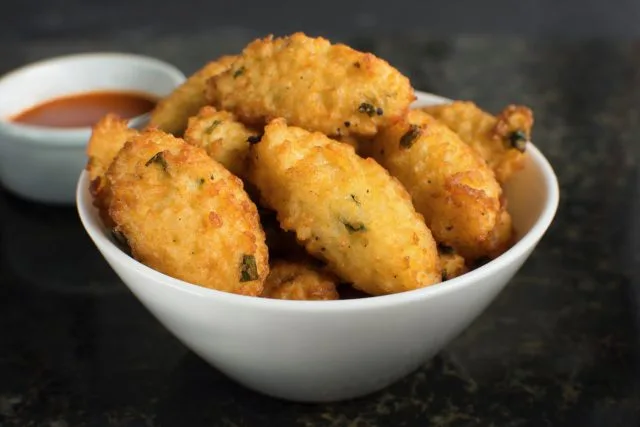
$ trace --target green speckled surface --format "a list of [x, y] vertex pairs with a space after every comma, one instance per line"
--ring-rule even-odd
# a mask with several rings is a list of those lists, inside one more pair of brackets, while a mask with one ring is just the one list
[[[146, 426], [465, 426], [635, 426], [640, 424], [640, 377], [638, 356], [640, 283], [640, 43], [531, 41], [464, 37], [437, 41], [418, 33], [382, 40], [358, 38], [344, 40], [357, 47], [380, 54], [410, 76], [416, 88], [453, 98], [473, 100], [495, 112], [509, 102], [531, 105], [536, 115], [534, 142], [550, 160], [561, 182], [561, 204], [555, 221], [531, 258], [495, 302], [460, 336], [418, 371], [380, 393], [354, 401], [325, 405], [292, 404], [258, 395], [232, 383], [183, 347], [151, 317], [108, 268], [82, 230], [73, 208], [51, 208], [25, 202], [0, 191], [0, 426]], [[88, 50], [120, 50], [147, 53], [173, 62], [188, 73], [218, 54], [236, 51], [257, 33], [230, 31], [160, 37], [138, 33], [103, 39], [41, 41], [0, 47], [0, 72], [45, 56]]]

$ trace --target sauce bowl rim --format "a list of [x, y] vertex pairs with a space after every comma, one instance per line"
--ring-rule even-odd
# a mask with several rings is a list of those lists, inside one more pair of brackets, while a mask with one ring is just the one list
[[[10, 117], [0, 116], [0, 134], [23, 138], [26, 143], [34, 145], [54, 145], [64, 147], [76, 147], [86, 144], [85, 140], [91, 133], [93, 126], [62, 128], [47, 126], [37, 126], [13, 122]], [[46, 58], [23, 65], [0, 76], [0, 84], [25, 72], [45, 66], [57, 63], [64, 63], [71, 60], [114, 59], [128, 60], [153, 66], [165, 73], [174, 81], [176, 87], [186, 80], [184, 73], [173, 64], [150, 56], [132, 53], [103, 51], [105, 52], [76, 53]], [[147, 112], [128, 119], [129, 125], [134, 127], [144, 122], [151, 112]], [[48, 100], [50, 100], [86, 92], [76, 91], [71, 91]], [[95, 91], [108, 89], [95, 88]], [[109, 90], [118, 91], [117, 87]]]

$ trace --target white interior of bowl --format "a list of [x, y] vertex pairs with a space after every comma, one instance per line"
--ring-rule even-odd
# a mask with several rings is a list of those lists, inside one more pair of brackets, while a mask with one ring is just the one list
[[[92, 202], [88, 188], [89, 184], [88, 175], [84, 171], [79, 180], [77, 190], [77, 205], [80, 217], [89, 235], [101, 251], [108, 253], [150, 281], [161, 282], [169, 286], [176, 287], [182, 291], [196, 294], [205, 298], [222, 298], [237, 303], [241, 300], [246, 304], [254, 304], [282, 309], [321, 310], [331, 310], [349, 307], [351, 309], [366, 309], [372, 305], [398, 304], [408, 299], [427, 297], [443, 292], [454, 292], [463, 287], [472, 285], [519, 259], [525, 253], [533, 248], [544, 234], [554, 218], [559, 200], [559, 192], [557, 179], [549, 163], [541, 153], [533, 144], [529, 143], [524, 169], [508, 183], [505, 189], [513, 222], [518, 234], [518, 241], [507, 251], [499, 257], [476, 269], [461, 276], [442, 283], [416, 290], [396, 294], [358, 299], [330, 301], [295, 301], [268, 299], [238, 295], [197, 286], [162, 274], [138, 262], [123, 252], [113, 241], [110, 232], [104, 227]], [[425, 93], [418, 93], [418, 99], [414, 106], [422, 106], [448, 102], [448, 99]]]

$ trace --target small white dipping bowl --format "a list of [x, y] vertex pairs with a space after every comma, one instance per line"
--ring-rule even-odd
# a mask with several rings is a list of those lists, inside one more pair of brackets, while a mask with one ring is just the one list
[[[426, 288], [392, 295], [340, 301], [287, 301], [235, 295], [192, 285], [160, 273], [132, 259], [117, 246], [101, 223], [91, 200], [88, 177], [84, 172], [78, 182], [77, 204], [81, 221], [100, 252], [123, 281], [156, 318], [183, 343], [213, 366], [244, 386], [265, 394], [293, 401], [314, 402], [335, 401], [358, 397], [380, 390], [415, 370], [465, 329], [489, 304], [521, 267], [553, 220], [559, 200], [558, 184], [552, 168], [544, 157], [532, 144], [528, 144], [526, 167], [511, 180], [506, 191], [519, 241], [501, 256], [481, 267], [460, 277]], [[430, 105], [449, 100], [420, 92], [416, 105]]]
[[[43, 127], [11, 122], [12, 117], [38, 104], [68, 95], [99, 91], [129, 91], [145, 93], [158, 97], [164, 97], [185, 80], [184, 74], [174, 66], [156, 59], [138, 55], [117, 53], [86, 53], [59, 57], [36, 62], [13, 71], [0, 78], [0, 180], [6, 189], [29, 200], [53, 204], [74, 204], [78, 176], [86, 164], [86, 146], [91, 134], [91, 127], [67, 128]], [[138, 128], [145, 126], [148, 119], [148, 113], [131, 119], [130, 126]]]

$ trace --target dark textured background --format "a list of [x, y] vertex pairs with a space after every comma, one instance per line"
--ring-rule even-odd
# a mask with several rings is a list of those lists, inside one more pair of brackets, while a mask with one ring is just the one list
[[262, 1], [258, 0], [232, 1], [195, 0], [188, 1], [132, 0], [2, 0], [0, 38], [22, 40], [26, 38], [60, 36], [95, 36], [101, 33], [115, 33], [137, 30], [171, 33], [210, 29], [253, 30], [260, 32], [289, 32], [300, 28], [318, 34], [337, 36], [346, 34], [377, 35], [401, 32], [424, 31], [432, 35], [455, 34], [515, 34], [532, 36], [555, 35], [578, 37], [640, 37], [640, 2], [636, 0], [539, 0], [523, 1], [501, 0], [454, 0], [448, 1], [390, 0], [329, 0], [309, 2], [290, 0]]
[[235, 52], [254, 37], [300, 29], [337, 38], [386, 58], [411, 78], [416, 88], [455, 98], [472, 99], [493, 112], [511, 102], [529, 104], [537, 114], [533, 140], [551, 162], [560, 180], [561, 202], [556, 219], [530, 259], [492, 305], [464, 333], [413, 374], [379, 393], [355, 401], [324, 405], [301, 405], [274, 400], [241, 388], [187, 350], [142, 307], [104, 262], [80, 225], [74, 208], [54, 208], [25, 202], [0, 189], [0, 427], [126, 427], [219, 426], [384, 427], [388, 426], [511, 427], [533, 426], [632, 427], [640, 425], [640, 89], [640, 42], [640, 11], [640, 1], [460, 1], [432, 3], [405, 0], [357, 2], [329, 0], [307, 6], [300, 2], [240, 2], [230, 5], [208, 1], [160, 3], [147, 0], [97, 2], [93, 0], [0, 0], [0, 73], [36, 59], [79, 51], [114, 50], [144, 53], [170, 61], [188, 73], [222, 53]]

